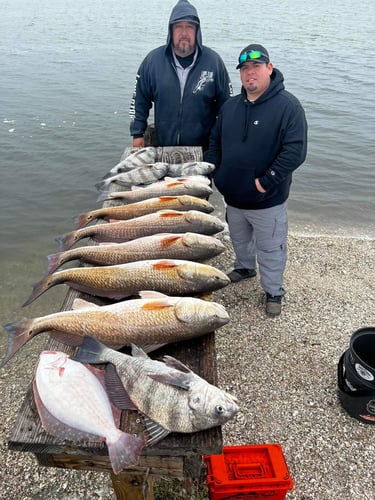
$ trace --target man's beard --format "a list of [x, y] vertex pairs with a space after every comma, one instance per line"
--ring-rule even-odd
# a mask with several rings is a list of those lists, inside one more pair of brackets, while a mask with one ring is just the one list
[[195, 47], [190, 42], [186, 40], [181, 40], [183, 41], [180, 41], [174, 46], [175, 48], [179, 53], [188, 55], [194, 52]]

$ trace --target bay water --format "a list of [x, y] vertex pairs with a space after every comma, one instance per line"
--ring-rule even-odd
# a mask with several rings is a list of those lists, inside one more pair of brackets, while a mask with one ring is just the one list
[[[115, 0], [11, 0], [2, 0], [0, 20], [0, 159], [2, 179], [0, 186], [1, 233], [0, 254], [1, 296], [0, 319], [8, 321], [46, 309], [47, 300], [60, 301], [65, 290], [51, 291], [26, 313], [19, 308], [30, 292], [32, 283], [40, 279], [46, 270], [45, 255], [58, 251], [55, 236], [73, 230], [73, 215], [100, 207], [94, 185], [119, 161], [124, 148], [131, 145], [128, 111], [138, 66], [149, 50], [166, 42], [168, 18], [175, 1], [153, 0], [119, 2]], [[251, 42], [261, 43], [269, 50], [273, 64], [283, 72], [287, 89], [296, 95], [304, 106], [309, 126], [308, 160], [295, 172], [289, 204], [290, 225], [303, 231], [374, 238], [375, 132], [375, 52], [373, 46], [373, 22], [375, 18], [375, 2], [368, 0], [355, 4], [350, 0], [309, 0], [265, 0], [260, 4], [252, 4], [243, 0], [196, 1], [192, 2], [199, 12], [204, 43], [220, 53], [230, 73], [235, 93], [240, 91], [239, 73], [235, 69], [238, 53]], [[213, 197], [220, 206], [220, 196]]]

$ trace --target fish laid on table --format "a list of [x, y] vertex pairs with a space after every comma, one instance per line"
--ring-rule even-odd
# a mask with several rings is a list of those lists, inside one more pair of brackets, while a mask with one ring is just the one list
[[40, 355], [33, 383], [34, 397], [43, 428], [47, 433], [63, 440], [67, 439], [72, 441], [81, 440], [104, 440], [107, 446], [110, 460], [114, 473], [118, 474], [121, 470], [136, 465], [145, 442], [132, 434], [124, 433], [117, 427], [109, 398], [104, 387], [92, 370], [80, 363], [69, 358], [65, 352], [43, 351]]
[[220, 240], [213, 236], [196, 233], [186, 232], [188, 233], [158, 233], [154, 235], [139, 238], [129, 241], [121, 243], [113, 243], [83, 246], [70, 249], [66, 251], [53, 254], [47, 256], [48, 262], [48, 269], [47, 273], [50, 274], [55, 271], [65, 263], [74, 260], [80, 260], [81, 262], [96, 265], [113, 265], [149, 259], [180, 259], [200, 262], [208, 260], [220, 254], [225, 250], [225, 246]]
[[169, 164], [168, 171], [168, 175], [174, 177], [190, 175], [203, 175], [207, 176], [215, 170], [215, 165], [204, 161], [192, 161], [194, 162], [189, 162], [173, 164]]
[[194, 210], [186, 211], [164, 210], [127, 220], [93, 225], [78, 229], [61, 236], [56, 237], [60, 251], [66, 250], [70, 248], [80, 240], [84, 238], [90, 237], [97, 242], [122, 242], [129, 241], [134, 239], [159, 233], [168, 232], [178, 233], [189, 232], [199, 233], [207, 235], [213, 235], [223, 230], [225, 226], [223, 222], [217, 217], [213, 215]]
[[164, 362], [150, 359], [144, 351], [133, 345], [132, 350], [132, 356], [118, 352], [107, 347], [91, 337], [86, 337], [75, 358], [81, 362], [96, 363], [110, 363], [107, 369], [106, 386], [113, 402], [120, 407], [141, 411], [147, 418], [146, 425], [150, 438], [146, 444], [153, 444], [171, 432], [190, 433], [224, 424], [236, 415], [239, 409], [237, 400], [231, 395], [204, 380], [179, 361], [169, 356], [164, 356]]
[[23, 320], [3, 326], [8, 334], [8, 343], [6, 355], [0, 366], [4, 366], [24, 344], [37, 335], [46, 332], [59, 341], [71, 345], [79, 345], [85, 335], [89, 334], [109, 346], [117, 349], [135, 342], [151, 351], [163, 344], [187, 340], [213, 331], [228, 323], [229, 315], [221, 304], [193, 297], [172, 297], [153, 291], [143, 291], [139, 293], [142, 298], [131, 299], [108, 305], [99, 306], [78, 298], [73, 301], [73, 310], [66, 310], [44, 316]]
[[152, 147], [139, 148], [139, 149], [126, 157], [113, 167], [110, 170], [103, 178], [111, 177], [121, 172], [125, 172], [144, 165], [155, 163], [156, 155], [156, 148]]
[[210, 213], [214, 211], [213, 205], [204, 199], [187, 195], [169, 196], [156, 197], [125, 205], [106, 207], [94, 210], [78, 215], [75, 221], [76, 230], [84, 227], [96, 219], [103, 219], [108, 221], [113, 220], [127, 220], [161, 210], [178, 210], [182, 211], [195, 210], [201, 211], [206, 213]]
[[133, 169], [127, 172], [123, 172], [106, 178], [94, 185], [99, 190], [103, 190], [108, 189], [111, 183], [116, 183], [122, 186], [128, 187], [145, 184], [150, 184], [164, 177], [168, 171], [168, 163], [157, 162], [155, 163], [141, 166]]
[[65, 284], [78, 291], [96, 296], [114, 299], [121, 299], [138, 293], [143, 290], [153, 290], [172, 295], [191, 295], [208, 293], [228, 285], [230, 280], [226, 274], [212, 266], [187, 260], [170, 259], [160, 260], [156, 259], [139, 261], [116, 265], [93, 267], [78, 267], [59, 271], [47, 276], [34, 286], [30, 296], [23, 306], [28, 305], [49, 289], [60, 284]]
[[200, 180], [185, 178], [187, 179], [176, 179], [168, 178], [161, 181], [155, 182], [148, 186], [143, 187], [133, 186], [131, 190], [123, 191], [104, 192], [98, 197], [98, 201], [101, 201], [115, 199], [120, 199], [125, 203], [132, 203], [150, 198], [168, 195], [172, 196], [185, 195], [189, 195], [201, 198], [208, 198], [213, 192], [212, 188], [206, 183]]

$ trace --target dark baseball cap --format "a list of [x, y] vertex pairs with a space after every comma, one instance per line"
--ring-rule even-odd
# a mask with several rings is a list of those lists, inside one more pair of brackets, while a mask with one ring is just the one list
[[264, 63], [269, 63], [270, 61], [269, 54], [267, 50], [262, 45], [258, 44], [250, 44], [242, 50], [239, 56], [238, 64], [235, 69], [239, 69], [245, 62], [250, 61], [256, 61]]

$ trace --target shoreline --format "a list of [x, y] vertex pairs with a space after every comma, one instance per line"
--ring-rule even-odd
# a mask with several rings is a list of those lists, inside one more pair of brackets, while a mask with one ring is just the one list
[[[235, 394], [240, 401], [241, 411], [236, 418], [223, 426], [224, 445], [256, 444], [276, 442], [281, 443], [295, 487], [286, 495], [289, 500], [307, 500], [340, 498], [344, 500], [372, 499], [375, 483], [374, 465], [375, 447], [373, 438], [375, 427], [353, 419], [341, 407], [337, 397], [337, 363], [341, 354], [347, 349], [351, 334], [360, 327], [375, 325], [375, 309], [373, 305], [375, 277], [375, 240], [366, 237], [305, 233], [306, 228], [291, 223], [288, 240], [289, 255], [285, 277], [286, 295], [281, 317], [268, 319], [264, 313], [263, 295], [258, 278], [244, 281], [215, 292], [213, 298], [225, 306], [231, 317], [230, 322], [216, 332], [219, 386]], [[47, 340], [43, 335], [30, 341], [0, 372], [0, 389], [3, 395], [0, 417], [1, 421], [0, 498], [10, 500], [43, 498], [72, 500], [79, 498], [114, 499], [109, 475], [105, 473], [83, 472], [40, 467], [32, 454], [7, 451], [6, 443], [25, 393], [30, 383], [38, 354]], [[224, 270], [232, 265], [233, 257], [228, 234], [224, 232], [220, 234], [228, 251], [212, 260], [212, 265]], [[1, 324], [15, 320], [10, 315], [6, 300], [0, 307]], [[1, 354], [5, 349], [4, 334], [0, 339]]]

